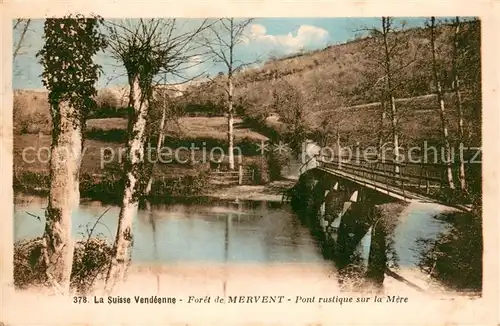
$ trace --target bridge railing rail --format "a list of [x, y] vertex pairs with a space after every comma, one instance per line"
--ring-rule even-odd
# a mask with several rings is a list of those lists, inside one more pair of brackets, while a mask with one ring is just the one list
[[427, 163], [395, 162], [397, 161], [357, 158], [358, 157], [347, 159], [345, 158], [317, 156], [316, 158], [319, 167], [328, 169], [335, 172], [346, 173], [357, 182], [375, 187], [381, 190], [398, 194], [403, 197], [407, 197], [409, 193], [431, 196], [439, 191], [446, 185], [447, 179], [447, 171], [448, 165], [437, 163]]

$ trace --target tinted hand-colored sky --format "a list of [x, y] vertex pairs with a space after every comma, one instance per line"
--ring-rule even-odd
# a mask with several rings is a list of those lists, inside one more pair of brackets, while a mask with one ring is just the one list
[[[329, 45], [341, 43], [354, 39], [361, 29], [365, 28], [380, 27], [380, 18], [263, 18], [255, 19], [247, 29], [248, 41], [238, 46], [236, 56], [243, 62], [253, 62], [259, 59], [261, 63], [272, 56], [279, 57], [299, 52], [325, 48]], [[13, 89], [24, 89], [43, 88], [41, 78], [42, 68], [36, 55], [43, 45], [43, 20], [33, 20], [23, 43], [21, 54], [15, 58], [13, 69]], [[125, 85], [127, 80], [121, 67], [105, 52], [97, 55], [96, 60], [102, 67], [104, 72], [99, 81], [99, 88], [108, 85]], [[223, 66], [208, 62], [193, 67], [186, 71], [187, 77], [195, 76], [201, 73], [216, 74], [220, 71], [224, 72]], [[403, 20], [407, 23], [407, 27], [415, 27], [424, 25], [426, 18], [397, 18], [395, 23], [400, 24]], [[20, 31], [14, 31], [14, 43], [19, 39]], [[197, 23], [193, 19], [187, 23]]]

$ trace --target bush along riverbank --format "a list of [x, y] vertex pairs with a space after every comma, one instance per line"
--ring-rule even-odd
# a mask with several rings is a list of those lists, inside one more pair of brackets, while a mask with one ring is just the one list
[[[182, 197], [201, 196], [210, 187], [209, 176], [207, 172], [203, 171], [194, 175], [170, 176], [157, 178], [153, 181], [151, 193], [147, 198], [155, 202], [166, 202]], [[114, 173], [106, 173], [99, 175], [87, 173], [80, 174], [80, 196], [85, 199], [96, 200], [108, 203], [119, 203], [122, 198], [124, 186], [122, 176]], [[15, 192], [19, 192], [36, 195], [45, 196], [49, 194], [50, 178], [49, 173], [39, 172], [26, 171], [14, 174], [13, 186]]]
[[[105, 280], [107, 269], [111, 261], [112, 253], [112, 245], [99, 236], [89, 234], [87, 238], [79, 241], [75, 243], [74, 252], [74, 256], [70, 284], [72, 290], [79, 294], [83, 295], [92, 291], [96, 284]], [[37, 238], [17, 241], [14, 245], [14, 286], [18, 289], [25, 289], [33, 287], [42, 287], [50, 282], [46, 274], [46, 265], [42, 254], [42, 250], [44, 245], [42, 236]]]

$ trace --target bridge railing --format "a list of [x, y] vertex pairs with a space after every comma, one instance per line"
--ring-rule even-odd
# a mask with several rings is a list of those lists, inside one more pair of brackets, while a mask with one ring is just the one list
[[353, 179], [359, 183], [369, 185], [378, 189], [393, 193], [399, 194], [400, 196], [407, 197], [409, 193], [425, 195], [431, 196], [442, 189], [446, 185], [447, 179], [447, 165], [436, 163], [422, 163], [400, 162], [385, 160], [354, 158], [347, 159], [331, 158], [319, 156], [317, 158], [318, 166], [324, 168], [340, 173], [345, 172]]
[[302, 174], [307, 171], [310, 166], [310, 165], [314, 164], [315, 165], [314, 167], [319, 164], [318, 157], [320, 156], [316, 155], [315, 156], [311, 156], [308, 160], [301, 165], [299, 169], [299, 174]]

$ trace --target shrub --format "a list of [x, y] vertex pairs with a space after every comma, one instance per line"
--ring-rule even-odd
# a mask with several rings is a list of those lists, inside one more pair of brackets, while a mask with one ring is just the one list
[[254, 170], [254, 181], [256, 184], [260, 184], [260, 185], [269, 183], [271, 181], [270, 179], [268, 161], [261, 157], [260, 158], [253, 162], [249, 164], [249, 168]]
[[[74, 255], [70, 284], [71, 288], [82, 294], [88, 293], [98, 281], [103, 280], [112, 257], [112, 246], [102, 239], [95, 237], [79, 241], [75, 244]], [[43, 246], [42, 237], [38, 237], [34, 239], [17, 241], [14, 246], [14, 284], [16, 288], [23, 289], [33, 286], [41, 286], [48, 285], [48, 279], [46, 275], [46, 266], [42, 257], [42, 250]]]
[[282, 179], [282, 171], [284, 167], [288, 164], [290, 158], [288, 154], [284, 153], [280, 153], [273, 150], [268, 152], [266, 156], [269, 175], [270, 180], [273, 181]]
[[440, 219], [450, 221], [452, 226], [450, 231], [441, 234], [435, 239], [428, 239], [420, 238], [417, 242], [419, 245], [417, 252], [420, 259], [420, 267], [423, 271], [446, 285], [455, 289], [464, 290], [481, 290], [482, 284], [482, 256], [483, 254], [482, 223], [481, 215], [453, 212], [440, 215]]
[[47, 133], [51, 130], [51, 119], [47, 102], [45, 98], [40, 98], [35, 95], [30, 98], [28, 94], [18, 92], [14, 94], [13, 107], [13, 125], [15, 134], [38, 133], [40, 132]]
[[106, 89], [104, 89], [100, 91], [96, 97], [96, 103], [99, 108], [103, 108], [107, 109], [112, 108], [118, 108], [120, 103], [118, 99], [115, 94], [111, 91]]
[[127, 130], [115, 128], [106, 130], [93, 128], [85, 131], [85, 138], [88, 139], [97, 140], [105, 142], [121, 143], [125, 143], [128, 139], [128, 135]]
[[15, 173], [14, 176], [13, 185], [14, 189], [23, 191], [27, 191], [42, 192], [49, 190], [50, 181], [50, 177], [47, 173], [43, 173], [27, 171], [23, 171], [22, 173]]
[[122, 104], [119, 98], [112, 91], [107, 89], [102, 89], [98, 94], [95, 99], [96, 103], [96, 107], [89, 113], [89, 117], [94, 118], [126, 117], [127, 115], [127, 110]]
[[196, 175], [186, 175], [181, 177], [157, 179], [153, 181], [151, 192], [151, 197], [163, 198], [166, 200], [173, 197], [180, 197], [198, 195], [202, 193], [209, 185], [209, 176], [207, 172], [202, 172]]

